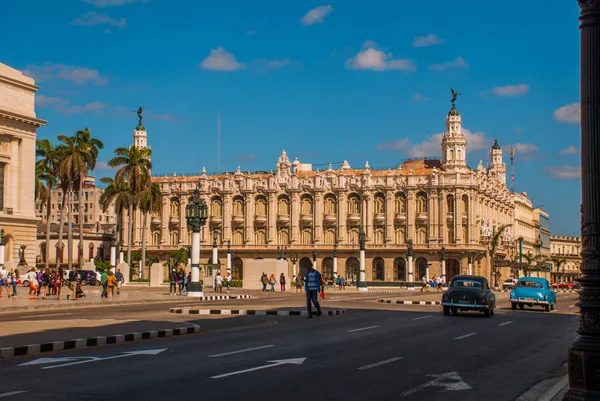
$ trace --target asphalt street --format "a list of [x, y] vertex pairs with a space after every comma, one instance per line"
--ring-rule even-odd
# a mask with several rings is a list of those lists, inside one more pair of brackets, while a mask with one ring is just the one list
[[255, 324], [175, 338], [161, 339], [138, 343], [0, 361], [0, 377], [11, 379], [0, 381], [0, 396], [7, 400], [147, 400], [167, 400], [187, 398], [213, 400], [305, 400], [309, 398], [321, 400], [386, 400], [395, 399], [418, 400], [514, 400], [537, 382], [550, 376], [565, 362], [567, 345], [574, 336], [578, 318], [572, 305], [576, 297], [560, 296], [558, 312], [547, 313], [536, 310], [511, 311], [506, 301], [500, 302], [496, 316], [487, 319], [477, 314], [443, 317], [438, 307], [387, 307], [383, 310], [353, 310], [349, 315], [311, 319], [255, 317]]

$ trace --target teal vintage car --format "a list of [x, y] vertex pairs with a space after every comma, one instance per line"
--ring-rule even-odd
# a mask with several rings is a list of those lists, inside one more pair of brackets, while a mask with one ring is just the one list
[[514, 288], [510, 294], [510, 300], [513, 311], [518, 307], [523, 310], [525, 306], [531, 307], [536, 306], [541, 306], [547, 311], [554, 310], [556, 303], [556, 294], [552, 289], [547, 279], [536, 277], [524, 277], [519, 279]]

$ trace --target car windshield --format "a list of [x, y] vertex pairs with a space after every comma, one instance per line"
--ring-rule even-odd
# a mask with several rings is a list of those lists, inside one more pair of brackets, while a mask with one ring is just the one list
[[482, 283], [478, 281], [474, 280], [466, 279], [457, 279], [459, 280], [454, 280], [452, 284], [452, 287], [457, 287], [462, 288], [460, 287], [473, 288], [477, 288], [481, 289], [482, 287]]
[[535, 281], [522, 281], [520, 282], [519, 283], [519, 287], [542, 288], [543, 288], [543, 284], [541, 282]]

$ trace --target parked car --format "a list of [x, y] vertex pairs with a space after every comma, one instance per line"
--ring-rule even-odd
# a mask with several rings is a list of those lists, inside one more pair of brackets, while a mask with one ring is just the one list
[[477, 311], [484, 314], [487, 317], [494, 314], [496, 306], [496, 299], [490, 287], [487, 279], [481, 276], [463, 275], [458, 275], [453, 277], [447, 290], [442, 295], [443, 316], [447, 316], [451, 313], [455, 315], [460, 311]]
[[78, 272], [80, 277], [80, 281], [82, 285], [90, 285], [94, 286], [99, 284], [98, 283], [97, 276], [95, 271], [87, 270], [79, 270]]
[[514, 288], [518, 280], [516, 279], [508, 279], [503, 282], [503, 289], [510, 289]]
[[522, 311], [525, 306], [531, 307], [536, 306], [541, 306], [547, 311], [554, 310], [556, 303], [556, 293], [552, 289], [547, 279], [535, 277], [522, 277], [518, 282], [515, 288], [511, 291], [510, 296], [511, 307], [514, 311], [518, 306]]

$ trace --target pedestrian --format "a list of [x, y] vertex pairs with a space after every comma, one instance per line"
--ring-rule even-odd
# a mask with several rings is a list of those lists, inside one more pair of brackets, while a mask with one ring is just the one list
[[346, 288], [346, 279], [347, 278], [343, 277], [341, 279], [341, 284], [343, 288], [344, 291]]
[[225, 282], [226, 282], [227, 290], [227, 294], [228, 292], [229, 294], [232, 281], [232, 276], [230, 271], [228, 271], [226, 275]]
[[429, 287], [427, 276], [424, 274], [422, 277], [422, 286], [420, 290], [420, 292], [423, 292], [424, 288], [428, 293], [428, 285]]
[[318, 298], [321, 288], [321, 274], [310, 264], [304, 279], [306, 296], [307, 308], [308, 314], [308, 318], [312, 319], [313, 315], [312, 310], [312, 304], [314, 304], [317, 309], [317, 316], [321, 316], [321, 308], [319, 303]]
[[222, 277], [219, 272], [218, 271], [215, 277], [215, 293], [222, 293], [223, 278]]
[[181, 268], [179, 268], [179, 270], [177, 273], [177, 278], [179, 294], [181, 297], [185, 282], [185, 271]]
[[117, 280], [113, 272], [112, 271], [108, 273], [108, 276], [106, 280], [107, 291], [106, 298], [108, 298], [108, 294], [109, 292], [114, 299], [115, 293], [115, 288], [117, 285]]
[[11, 296], [15, 297], [16, 295], [17, 297], [17, 290], [18, 282], [20, 278], [19, 274], [18, 269], [13, 269], [9, 274], [12, 280], [11, 282], [12, 288], [12, 292]]
[[304, 285], [303, 280], [303, 278], [299, 273], [296, 277], [296, 293], [302, 293], [302, 290]]
[[107, 284], [108, 274], [105, 270], [101, 275], [101, 283], [102, 287], [101, 298], [107, 298]]
[[42, 272], [41, 277], [41, 282], [40, 282], [42, 289], [42, 299], [44, 299], [45, 300], [47, 296], [50, 283], [50, 269], [46, 269]]
[[339, 276], [336, 278], [336, 282], [335, 284], [337, 288], [338, 286], [338, 290], [341, 290], [342, 289], [341, 280], [341, 276]]
[[56, 273], [55, 283], [57, 295], [57, 300], [60, 300], [60, 297], [63, 280], [63, 270], [61, 266], [58, 270], [57, 275]]
[[277, 282], [275, 279], [275, 274], [274, 276], [273, 272], [269, 278], [269, 283], [271, 287], [270, 292], [275, 292], [274, 287]]
[[279, 280], [280, 284], [281, 292], [285, 292], [286, 288], [286, 279], [284, 273], [282, 273], [280, 274], [280, 278]]
[[191, 281], [191, 272], [189, 272], [187, 276], [185, 286], [185, 287], [187, 293], [187, 287]]
[[266, 291], [266, 287], [268, 283], [268, 279], [266, 274], [263, 272], [261, 276], [260, 281], [262, 285], [262, 291], [264, 292]]
[[438, 291], [438, 292], [442, 290], [441, 277], [442, 276], [438, 276], [437, 278], [436, 276], [435, 283], [436, 287]]
[[[69, 291], [67, 296], [67, 300], [71, 299], [72, 300], [76, 300], [76, 292], [77, 288], [78, 274], [74, 267], [72, 267], [72, 269], [68, 274], [68, 279]], [[105, 293], [104, 287], [103, 286], [103, 292], [101, 293]]]
[[124, 282], [124, 277], [120, 269], [118, 269], [116, 274], [115, 277], [117, 281], [117, 295], [120, 295], [120, 289]]
[[27, 273], [26, 278], [29, 283], [29, 299], [36, 299], [36, 297], [38, 290], [39, 284], [37, 278], [36, 268], [34, 267]]
[[[3, 264], [0, 268], [0, 298], [2, 297], [2, 293], [5, 286], [7, 286], [8, 282], [8, 273], [9, 273], [6, 269], [4, 265]], [[8, 298], [10, 298], [10, 294], [7, 287], [7, 294]]]
[[172, 269], [172, 270], [169, 275], [170, 290], [170, 294], [171, 296], [175, 296], [176, 295], [177, 287], [177, 274], [175, 269]]

